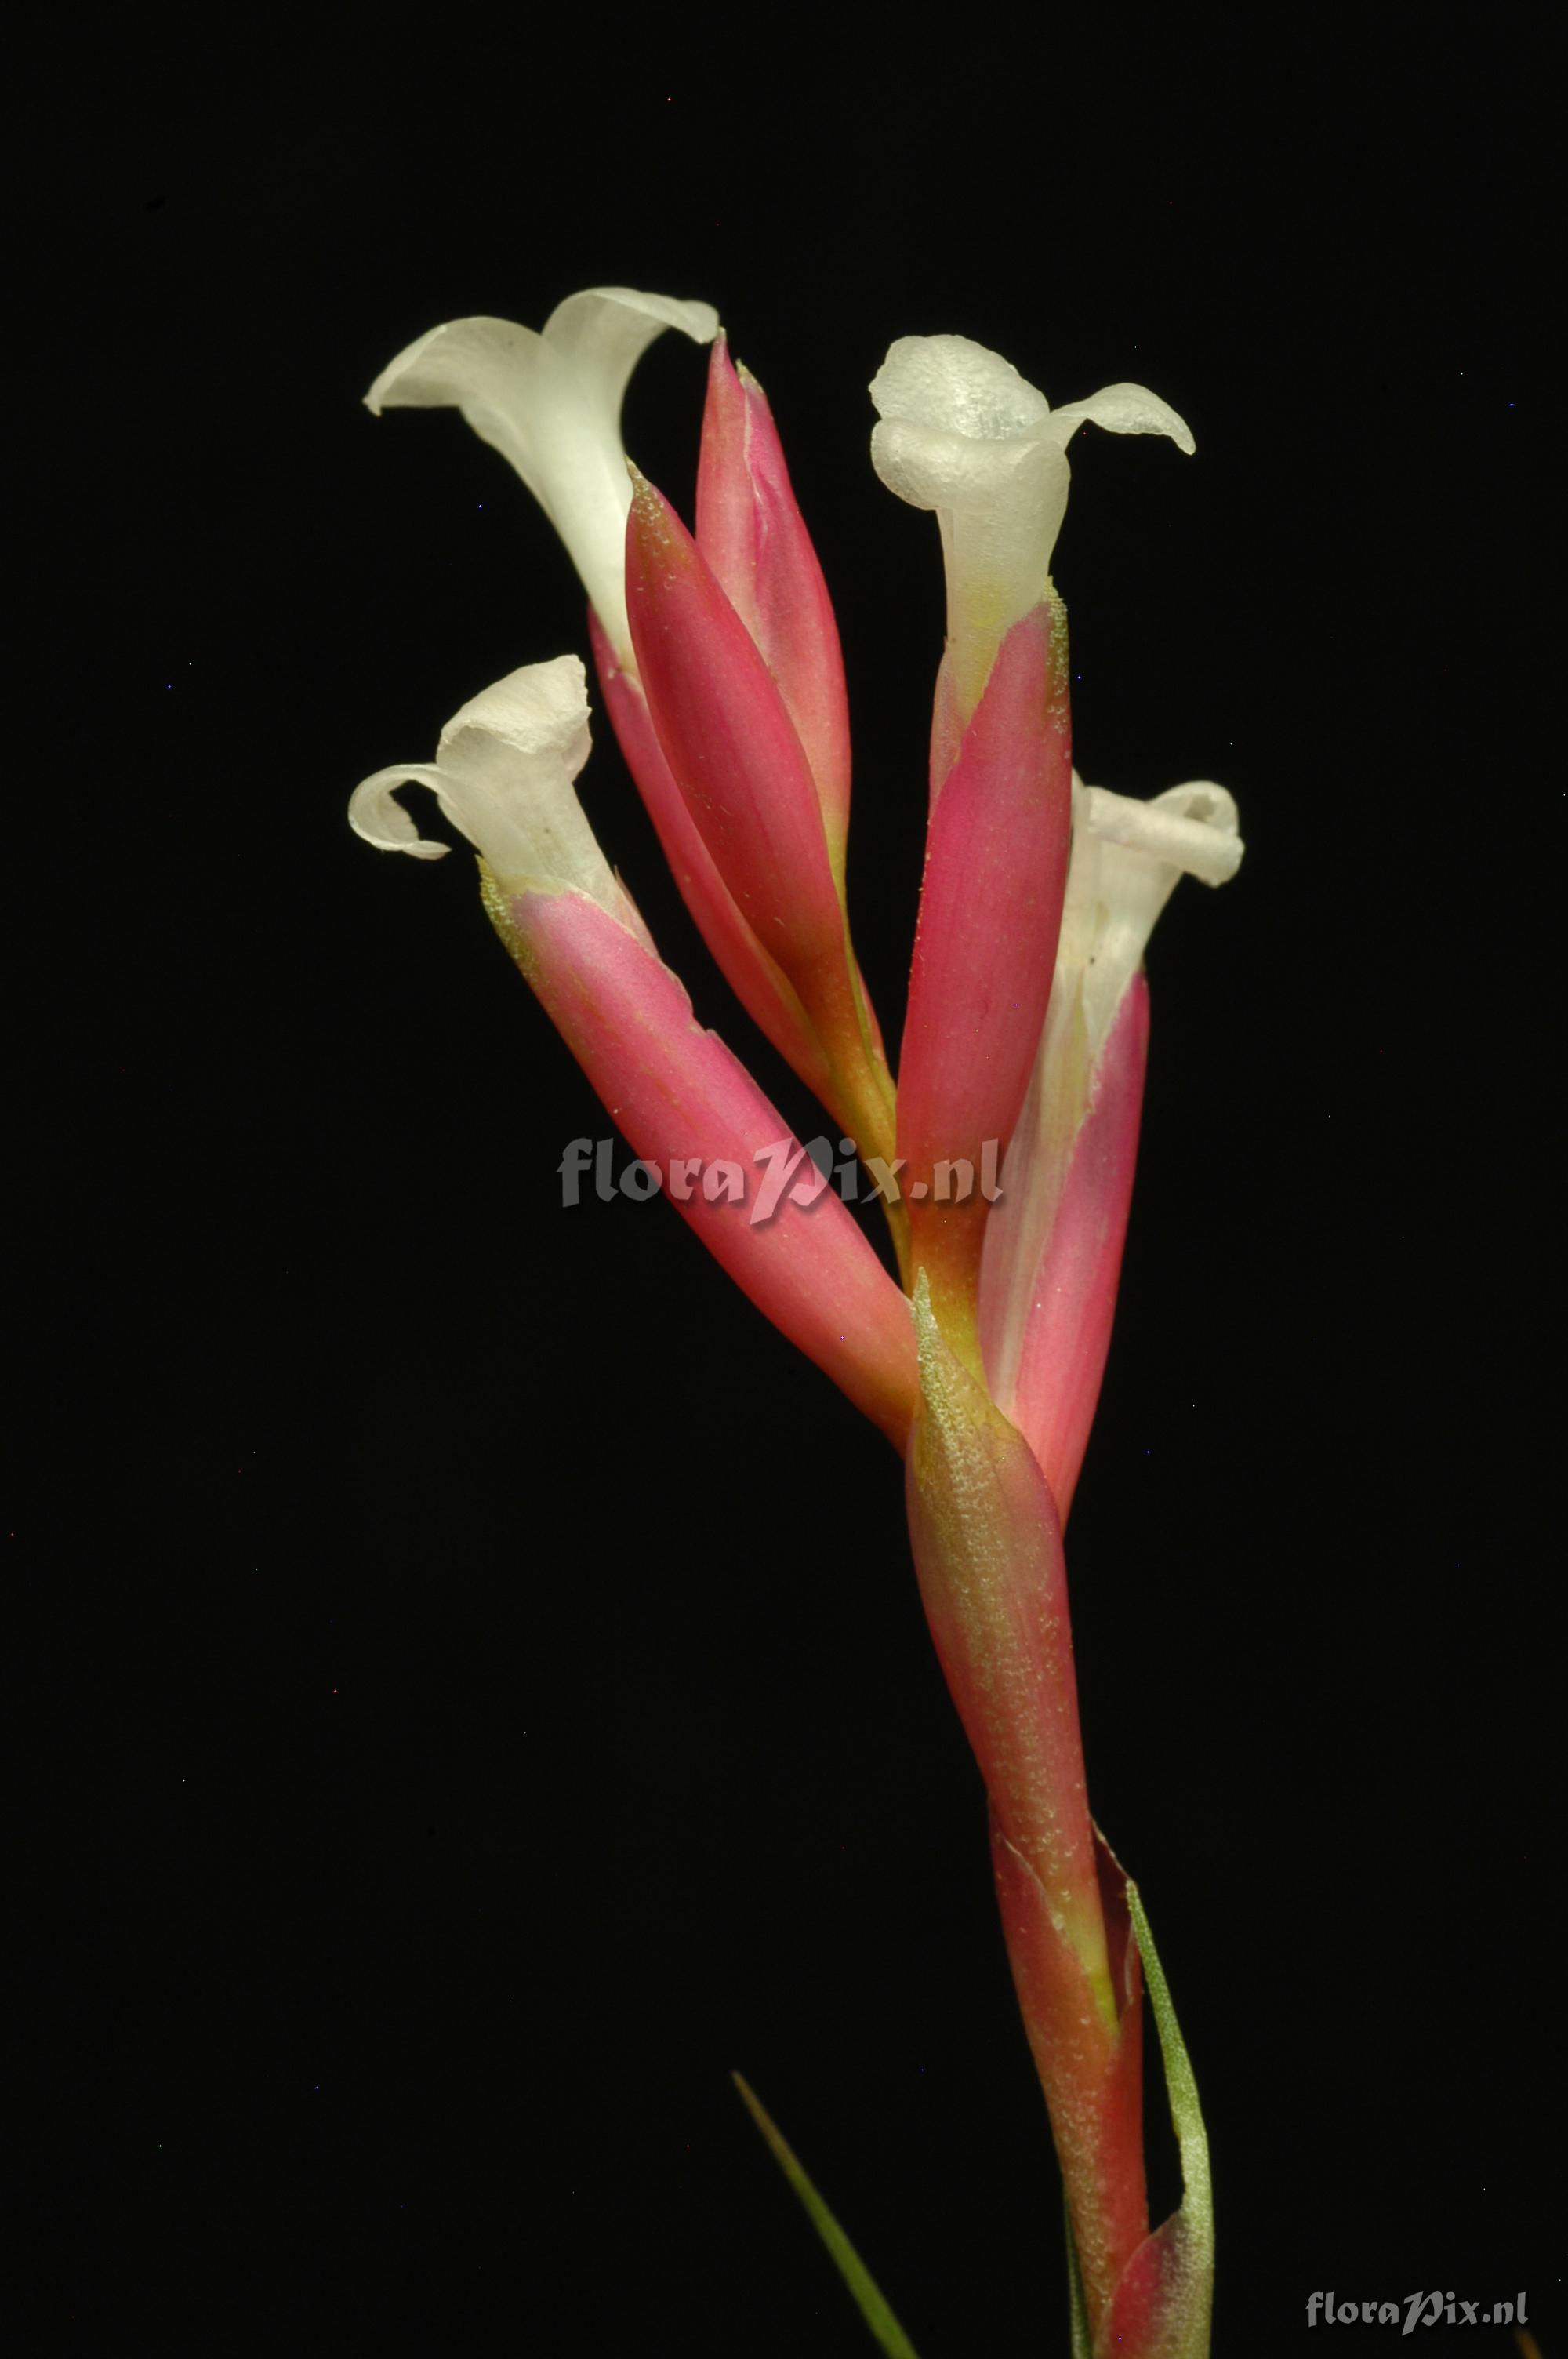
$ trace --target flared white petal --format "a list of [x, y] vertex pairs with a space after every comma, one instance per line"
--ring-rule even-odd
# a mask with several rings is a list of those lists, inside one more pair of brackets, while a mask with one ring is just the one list
[[612, 404], [616, 418], [633, 368], [643, 352], [665, 329], [677, 329], [699, 344], [710, 344], [719, 329], [719, 314], [711, 304], [618, 288], [587, 289], [564, 299], [545, 324], [544, 340], [562, 354], [586, 384], [591, 384]]
[[413, 820], [395, 799], [395, 788], [409, 781], [431, 788], [445, 816], [481, 853], [501, 887], [509, 892], [576, 890], [593, 900], [647, 942], [647, 931], [605, 858], [578, 800], [574, 784], [590, 748], [585, 669], [579, 658], [568, 656], [512, 673], [465, 704], [441, 732], [435, 765], [411, 764], [379, 771], [361, 784], [351, 799], [349, 819], [356, 832], [377, 847], [435, 859], [449, 847], [421, 839]]
[[568, 297], [552, 314], [542, 334], [511, 321], [481, 317], [446, 323], [413, 342], [381, 373], [365, 398], [373, 414], [393, 407], [456, 406], [477, 433], [507, 458], [554, 523], [604, 625], [624, 657], [630, 650], [623, 586], [623, 542], [630, 492], [620, 426], [622, 403], [633, 368], [643, 351], [667, 328], [677, 328], [699, 343], [711, 342], [719, 323], [712, 306], [622, 288], [596, 288]]
[[955, 650], [964, 717], [977, 703], [1000, 639], [1045, 594], [1051, 554], [1065, 507], [1070, 473], [1064, 451], [1048, 431], [1045, 399], [999, 355], [964, 337], [903, 338], [893, 344], [870, 388], [881, 419], [871, 436], [872, 465], [886, 486], [913, 506], [936, 512], [942, 534], [947, 588], [947, 636]]
[[954, 653], [962, 719], [973, 710], [1000, 637], [1044, 595], [1054, 543], [1065, 515], [1070, 480], [1065, 446], [1086, 419], [1117, 432], [1160, 432], [1190, 452], [1194, 440], [1181, 418], [1144, 387], [1119, 384], [1057, 410], [1002, 357], [964, 337], [901, 338], [892, 346], [870, 389], [881, 420], [872, 434], [872, 464], [887, 487], [914, 506], [936, 511], [943, 536], [948, 597], [948, 636]]
[[881, 418], [896, 418], [979, 441], [1006, 440], [1030, 435], [1050, 413], [1045, 397], [1000, 355], [962, 335], [907, 336], [894, 341], [870, 387], [873, 403]]

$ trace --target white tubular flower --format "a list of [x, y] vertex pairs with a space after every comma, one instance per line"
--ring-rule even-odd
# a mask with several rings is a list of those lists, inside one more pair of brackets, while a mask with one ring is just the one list
[[574, 782], [590, 750], [586, 672], [579, 658], [569, 656], [520, 669], [466, 703], [442, 730], [434, 763], [395, 765], [362, 780], [351, 798], [348, 818], [356, 833], [375, 847], [432, 860], [445, 856], [449, 846], [424, 839], [396, 797], [405, 783], [420, 783], [434, 791], [444, 816], [479, 850], [500, 886], [509, 893], [577, 891], [600, 905], [653, 947], [634, 906], [603, 855], [577, 797]]
[[1075, 776], [1073, 845], [1053, 984], [1030, 1090], [1005, 1167], [1003, 1193], [987, 1236], [982, 1312], [987, 1364], [996, 1400], [1029, 1433], [1065, 1513], [1087, 1438], [1105, 1359], [1131, 1186], [1142, 1085], [1146, 1019], [1128, 1002], [1153, 925], [1183, 873], [1217, 886], [1236, 874], [1242, 856], [1234, 800], [1210, 782], [1187, 782], [1146, 803], [1086, 786]]
[[364, 398], [373, 415], [392, 407], [457, 407], [477, 433], [509, 460], [552, 521], [624, 667], [632, 667], [623, 581], [625, 528], [631, 493], [621, 434], [621, 407], [633, 369], [644, 350], [667, 328], [678, 328], [698, 343], [710, 343], [720, 323], [709, 304], [611, 288], [590, 289], [568, 297], [554, 310], [541, 333], [510, 321], [477, 317], [438, 326], [410, 345], [384, 368]]
[[1073, 840], [1051, 1012], [1070, 1016], [1073, 1002], [1081, 1011], [1081, 1046], [1091, 1074], [1130, 982], [1140, 968], [1153, 925], [1184, 873], [1215, 886], [1236, 875], [1243, 855], [1236, 802], [1225, 788], [1206, 780], [1178, 785], [1147, 802], [1084, 785], [1075, 773]]
[[1191, 453], [1194, 440], [1181, 418], [1143, 386], [1119, 384], [1055, 410], [1005, 359], [965, 337], [903, 337], [892, 344], [870, 389], [880, 418], [871, 440], [872, 465], [886, 486], [913, 506], [936, 512], [942, 535], [947, 586], [949, 643], [955, 652], [964, 717], [975, 707], [1001, 636], [1045, 595], [1053, 549], [1065, 514], [1070, 477], [1065, 445], [1086, 419], [1117, 433], [1164, 433]]
[[1068, 875], [1051, 993], [1027, 1104], [1006, 1177], [1010, 1187], [1027, 1177], [1032, 1228], [1047, 1234], [1074, 1141], [1097, 1093], [1101, 1059], [1131, 982], [1140, 970], [1154, 924], [1184, 873], [1215, 886], [1237, 874], [1243, 854], [1235, 801], [1225, 788], [1207, 781], [1181, 784], [1148, 802], [1087, 786], [1073, 773], [1074, 823]]

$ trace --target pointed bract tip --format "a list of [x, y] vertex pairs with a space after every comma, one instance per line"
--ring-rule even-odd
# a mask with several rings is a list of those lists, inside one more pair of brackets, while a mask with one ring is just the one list
[[924, 1265], [918, 1268], [912, 1300], [922, 1393], [926, 1407], [944, 1406], [958, 1396], [979, 1396], [979, 1390], [944, 1335], [932, 1301], [930, 1283]]
[[917, 1361], [923, 1395], [929, 1396], [932, 1384], [949, 1353], [933, 1306], [929, 1278], [925, 1266], [921, 1266], [917, 1270], [911, 1299], [911, 1311], [916, 1335]]
[[634, 530], [644, 538], [654, 536], [667, 539], [674, 512], [664, 495], [628, 457], [627, 466], [632, 486], [631, 520]]
[[643, 525], [674, 517], [674, 510], [658, 487], [643, 475], [632, 461], [628, 460], [627, 464], [633, 489], [633, 510]]
[[735, 364], [730, 352], [727, 340], [721, 336], [711, 345], [708, 373], [708, 399], [710, 404], [719, 399], [733, 404], [740, 389]]
[[723, 379], [730, 390], [740, 390], [759, 399], [764, 408], [768, 408], [766, 395], [757, 377], [745, 363], [736, 358], [730, 352], [726, 335], [721, 332], [711, 347], [710, 379]]

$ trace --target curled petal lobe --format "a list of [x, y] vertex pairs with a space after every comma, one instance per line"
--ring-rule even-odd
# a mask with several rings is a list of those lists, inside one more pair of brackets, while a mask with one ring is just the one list
[[722, 336], [713, 343], [697, 482], [696, 545], [751, 635], [775, 681], [805, 751], [820, 799], [836, 876], [842, 877], [849, 798], [850, 753], [848, 704], [838, 634], [826, 582], [793, 490], [776, 424], [762, 386], [747, 369], [732, 365]]
[[[411, 764], [388, 767], [367, 777], [355, 788], [349, 806], [350, 821], [355, 832], [378, 850], [403, 851], [426, 861], [445, 858], [450, 848], [447, 843], [420, 837], [416, 821], [397, 799], [397, 788], [406, 783], [421, 783], [441, 797], [446, 781], [434, 765]], [[453, 809], [445, 804], [446, 816], [460, 826]]]
[[1050, 411], [1051, 429], [1065, 445], [1081, 424], [1093, 423], [1108, 431], [1124, 434], [1160, 434], [1173, 440], [1188, 456], [1194, 453], [1196, 446], [1189, 428], [1180, 415], [1143, 386], [1118, 382], [1080, 401], [1065, 405]]
[[480, 437], [504, 454], [556, 526], [592, 601], [623, 657], [629, 649], [622, 582], [624, 526], [629, 499], [620, 422], [622, 397], [633, 368], [644, 349], [667, 328], [677, 328], [697, 342], [709, 342], [719, 328], [712, 306], [622, 288], [596, 288], [566, 298], [539, 333], [514, 322], [481, 316], [443, 324], [416, 341], [386, 366], [365, 398], [373, 414], [394, 407], [457, 407]]

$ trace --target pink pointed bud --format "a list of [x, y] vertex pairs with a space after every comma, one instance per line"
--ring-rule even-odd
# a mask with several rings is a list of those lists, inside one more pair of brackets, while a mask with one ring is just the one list
[[605, 703], [622, 751], [653, 822], [682, 897], [727, 982], [754, 1022], [819, 1099], [830, 1093], [831, 1081], [821, 1049], [796, 993], [741, 915], [717, 868], [660, 747], [641, 681], [620, 664], [608, 634], [591, 606], [588, 614], [590, 640]]
[[[897, 1135], [915, 1261], [927, 1266], [939, 1311], [972, 1364], [961, 1331], [971, 1330], [987, 1205], [979, 1175], [1007, 1150], [1028, 1086], [1050, 990], [1067, 864], [1071, 800], [1070, 718], [1066, 689], [1065, 611], [1053, 593], [1011, 628], [933, 808], [900, 1071]], [[957, 1199], [968, 1166], [968, 1200]]]
[[1148, 1000], [1141, 962], [1152, 927], [1183, 872], [1217, 885], [1235, 874], [1242, 855], [1233, 799], [1210, 782], [1192, 782], [1146, 803], [1077, 786], [1072, 857], [1052, 995], [1025, 1108], [1003, 1171], [1001, 1199], [987, 1226], [980, 1290], [980, 1343], [993, 1397], [1028, 1437], [1065, 1518], [1077, 1481], [1107, 1359], [1133, 1178], [1148, 1038]]
[[635, 476], [627, 541], [627, 590], [634, 652], [658, 739], [698, 829], [737, 903], [764, 946], [795, 980], [843, 963], [843, 916], [830, 865], [816, 787], [797, 734], [764, 660], [696, 544], [661, 494]]
[[1108, 1911], [1104, 1873], [1087, 1809], [1060, 1527], [1049, 1488], [1025, 1441], [966, 1372], [937, 1325], [924, 1272], [914, 1294], [922, 1396], [906, 1462], [906, 1503], [921, 1593], [942, 1667], [988, 1789], [1001, 1916], [1026, 2026], [1052, 2116], [1092, 2314], [1097, 2320], [1148, 2226], [1141, 2159], [1137, 1973], [1113, 1872]]
[[850, 755], [848, 704], [838, 634], [824, 576], [792, 488], [777, 429], [762, 387], [748, 371], [732, 365], [722, 332], [712, 346], [697, 489], [696, 544], [765, 659], [796, 731], [816, 785], [835, 875], [842, 880], [849, 802]]
[[636, 667], [661, 750], [717, 870], [741, 916], [798, 995], [834, 1078], [825, 1101], [867, 1151], [885, 1155], [891, 1141], [892, 1091], [849, 944], [841, 897], [831, 864], [816, 787], [796, 731], [762, 656], [698, 549], [662, 495], [636, 474], [627, 535], [626, 588]]

